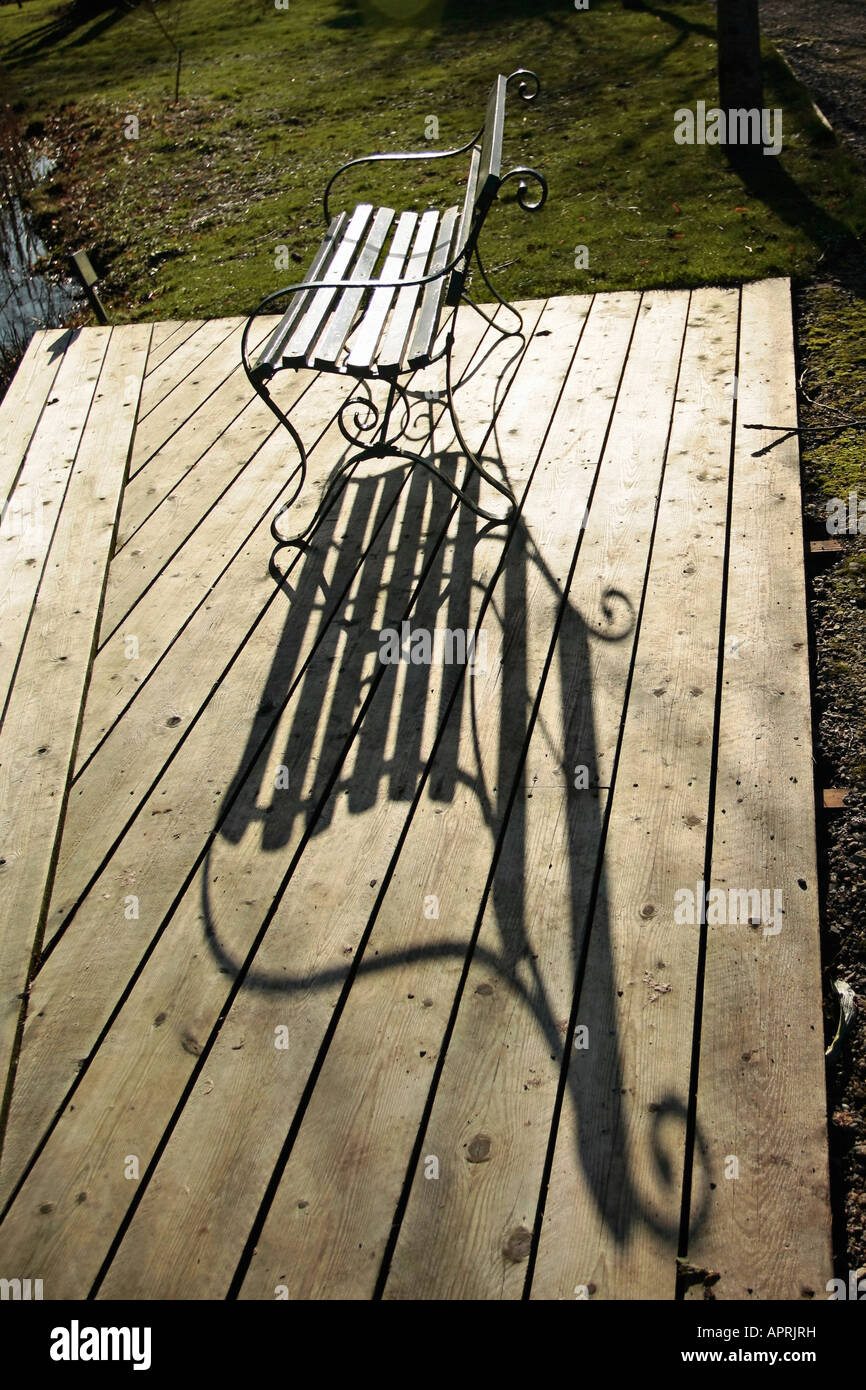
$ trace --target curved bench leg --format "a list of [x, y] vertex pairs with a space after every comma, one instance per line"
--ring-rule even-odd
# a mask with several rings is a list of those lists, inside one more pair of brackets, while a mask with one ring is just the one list
[[304, 487], [307, 473], [307, 453], [302, 439], [289, 418], [273, 400], [264, 383], [250, 371], [245, 360], [243, 365], [247, 375], [256, 393], [290, 434], [298, 450], [300, 475], [292, 497], [280, 507], [271, 524], [271, 533], [275, 539], [281, 540], [274, 531], [275, 520], [296, 501]]
[[297, 498], [297, 494], [289, 501], [283, 504], [274, 515], [271, 523], [270, 532], [274, 540], [281, 546], [296, 546], [303, 548], [310, 536], [345, 486], [349, 472], [367, 457], [376, 457], [376, 452], [371, 450], [353, 455], [342, 461], [328, 482], [313, 517], [301, 531], [290, 537], [282, 535], [278, 529], [278, 521], [291, 507]]
[[[256, 392], [293, 438], [299, 454], [299, 478], [291, 497], [280, 506], [271, 520], [270, 533], [278, 547], [309, 548], [309, 539], [345, 487], [351, 472], [366, 459], [392, 457], [402, 459], [413, 466], [420, 465], [449, 489], [454, 496], [475, 515], [489, 524], [502, 525], [510, 522], [517, 507], [516, 499], [507, 484], [493, 476], [483, 465], [477, 454], [469, 448], [462, 431], [454, 405], [451, 371], [451, 351], [453, 343], [453, 324], [449, 329], [444, 352], [446, 359], [446, 402], [456, 437], [469, 465], [485, 482], [508, 499], [510, 506], [505, 515], [499, 516], [480, 506], [466, 492], [442, 473], [432, 460], [397, 443], [401, 431], [395, 436], [388, 438], [388, 425], [396, 392], [406, 393], [394, 380], [390, 385], [388, 401], [379, 427], [379, 411], [374, 412], [379, 435], [375, 442], [352, 453], [339, 464], [328, 482], [313, 516], [302, 530], [290, 536], [284, 535], [279, 525], [281, 519], [297, 500], [305, 484], [307, 473], [307, 455], [302, 439], [286, 413], [273, 401], [263, 382], [257, 380], [248, 372]], [[505, 336], [512, 336], [512, 332], [498, 329]], [[369, 385], [365, 380], [364, 384], [369, 395]], [[351, 398], [341, 409], [352, 403]], [[352, 437], [344, 430], [347, 440]]]
[[517, 501], [510, 487], [504, 482], [494, 477], [482, 464], [478, 456], [469, 446], [464, 437], [456, 411], [454, 400], [454, 389], [451, 377], [451, 353], [449, 348], [446, 358], [446, 396], [448, 409], [457, 439], [470, 467], [474, 469], [486, 483], [506, 497], [511, 505], [505, 516], [497, 517], [473, 506], [464, 494], [459, 494], [462, 500], [485, 519], [500, 523], [508, 523], [517, 507]]
[[[312, 518], [301, 531], [291, 536], [285, 536], [279, 528], [280, 519], [294, 503], [300, 491], [300, 486], [290, 501], [283, 504], [272, 518], [271, 535], [279, 546], [295, 546], [302, 549], [307, 548], [310, 537], [343, 490], [351, 473], [360, 463], [372, 458], [397, 458], [424, 468], [476, 516], [488, 523], [502, 525], [510, 521], [517, 504], [511, 489], [488, 472], [466, 442], [455, 412], [451, 376], [451, 335], [449, 334], [446, 356], [446, 396], [448, 408], [457, 439], [470, 467], [488, 484], [506, 497], [511, 505], [505, 514], [500, 516], [482, 507], [438, 468], [432, 459], [405, 447], [396, 441], [399, 436], [388, 438], [388, 424], [398, 383], [391, 382], [388, 401], [380, 422], [378, 412], [376, 418], [378, 437], [375, 442], [348, 455], [337, 467], [328, 483]], [[302, 450], [297, 434], [286, 417], [281, 417]], [[306, 460], [304, 456], [301, 487], [306, 471]], [[344, 404], [343, 410], [353, 403], [351, 399]]]
[[484, 313], [464, 289], [462, 296], [473, 310], [504, 337], [513, 336], [524, 337], [524, 325], [523, 318], [519, 311], [501, 295], [489, 279], [482, 263], [477, 243], [475, 244], [474, 253], [477, 268], [486, 287], [495, 300], [512, 315], [516, 318], [518, 327], [510, 329], [505, 329]]

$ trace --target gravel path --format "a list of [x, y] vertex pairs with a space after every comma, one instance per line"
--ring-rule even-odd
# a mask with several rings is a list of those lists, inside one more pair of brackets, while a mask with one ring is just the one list
[[866, 167], [866, 3], [862, 0], [761, 0], [760, 11], [762, 31], [784, 55], [796, 75], [809, 89], [816, 103], [833, 126]]

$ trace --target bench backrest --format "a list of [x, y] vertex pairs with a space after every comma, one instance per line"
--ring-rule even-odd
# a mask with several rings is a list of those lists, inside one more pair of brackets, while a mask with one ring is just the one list
[[[484, 217], [495, 197], [500, 186], [507, 78], [500, 73], [490, 90], [480, 144], [473, 145], [468, 179], [454, 248], [460, 248], [466, 244], [474, 217]], [[465, 279], [465, 266], [459, 266], [452, 272], [446, 301], [452, 304], [459, 298]]]
[[500, 73], [490, 91], [486, 112], [475, 201], [476, 209], [480, 212], [486, 211], [498, 191], [501, 172], [507, 78]]

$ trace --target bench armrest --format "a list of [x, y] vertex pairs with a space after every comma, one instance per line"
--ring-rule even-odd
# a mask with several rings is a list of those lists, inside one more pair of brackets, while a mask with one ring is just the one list
[[352, 167], [370, 163], [400, 161], [426, 161], [436, 159], [445, 159], [467, 153], [480, 138], [483, 132], [482, 128], [464, 145], [455, 149], [440, 151], [428, 150], [413, 152], [377, 153], [356, 158], [345, 163], [333, 174], [326, 187], [323, 196], [323, 207], [326, 226], [330, 224], [329, 203], [329, 196], [332, 186], [340, 176]]

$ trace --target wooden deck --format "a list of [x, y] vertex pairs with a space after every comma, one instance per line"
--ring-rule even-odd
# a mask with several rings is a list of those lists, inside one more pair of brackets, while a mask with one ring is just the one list
[[[823, 1298], [831, 1264], [807, 633], [790, 286], [779, 279], [737, 289], [611, 294], [525, 303], [528, 344], [519, 356], [467, 308], [457, 326], [458, 404], [469, 444], [506, 472], [523, 505], [514, 529], [485, 529], [424, 471], [367, 462], [324, 522], [281, 586], [269, 574], [271, 516], [292, 490], [293, 445], [250, 390], [238, 364], [241, 323], [232, 319], [38, 334], [0, 411], [3, 726], [0, 734], [2, 1065], [9, 1073], [0, 1196], [0, 1274], [42, 1278], [45, 1298], [674, 1299], [680, 1255], [712, 1275], [715, 1298]], [[292, 512], [302, 525], [345, 447], [335, 415], [352, 386], [340, 377], [283, 374], [274, 391], [313, 448], [309, 485]], [[380, 633], [477, 631], [476, 664], [380, 660]], [[418, 444], [459, 480], [462, 466], [434, 368], [414, 379]]]

